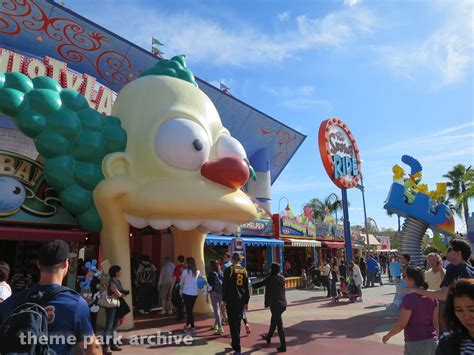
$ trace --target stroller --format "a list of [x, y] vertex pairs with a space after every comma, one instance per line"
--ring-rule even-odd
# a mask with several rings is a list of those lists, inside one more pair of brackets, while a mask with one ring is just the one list
[[340, 285], [338, 291], [338, 295], [335, 299], [334, 302], [339, 302], [340, 299], [345, 298], [349, 299], [350, 303], [354, 303], [357, 299], [358, 295], [356, 286], [355, 285], [352, 281], [348, 284], [346, 280], [342, 277], [340, 277]]
[[375, 278], [374, 282], [380, 284], [380, 286], [383, 286], [382, 276], [381, 272], [381, 268], [379, 266], [376, 270]]

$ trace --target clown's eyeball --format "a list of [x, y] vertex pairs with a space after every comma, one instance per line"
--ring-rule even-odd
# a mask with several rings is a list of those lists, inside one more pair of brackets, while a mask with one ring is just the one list
[[188, 119], [178, 118], [167, 121], [161, 125], [155, 137], [155, 150], [159, 158], [167, 164], [176, 168], [191, 170], [195, 170], [200, 169], [203, 164], [209, 159], [210, 147], [210, 141], [208, 136], [203, 127]]
[[225, 135], [220, 137], [217, 143], [217, 154], [218, 158], [233, 157], [241, 158], [245, 160], [247, 156], [244, 148], [239, 141], [234, 138], [230, 136]]

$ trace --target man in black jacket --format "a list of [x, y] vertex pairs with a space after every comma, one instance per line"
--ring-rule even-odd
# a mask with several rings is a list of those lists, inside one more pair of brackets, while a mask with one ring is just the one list
[[240, 340], [240, 330], [242, 317], [245, 304], [248, 304], [250, 296], [249, 292], [247, 270], [240, 265], [241, 256], [237, 253], [232, 254], [232, 265], [224, 270], [224, 278], [222, 288], [222, 299], [226, 306], [228, 319], [232, 340], [231, 344], [235, 354], [240, 355], [241, 351]]
[[282, 314], [286, 309], [287, 305], [285, 291], [285, 278], [279, 272], [281, 267], [276, 263], [272, 263], [271, 268], [271, 274], [261, 282], [255, 283], [251, 286], [255, 289], [264, 286], [266, 287], [265, 294], [265, 307], [270, 307], [271, 313], [271, 322], [268, 334], [262, 335], [262, 339], [266, 341], [269, 344], [276, 328], [278, 328], [278, 332], [280, 340], [280, 345], [276, 350], [280, 352], [286, 352], [286, 343], [282, 318]]

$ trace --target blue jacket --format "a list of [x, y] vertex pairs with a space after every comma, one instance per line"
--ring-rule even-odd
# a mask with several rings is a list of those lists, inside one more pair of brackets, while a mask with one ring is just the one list
[[369, 258], [367, 261], [367, 272], [374, 272], [375, 274], [378, 264], [376, 260], [372, 258]]

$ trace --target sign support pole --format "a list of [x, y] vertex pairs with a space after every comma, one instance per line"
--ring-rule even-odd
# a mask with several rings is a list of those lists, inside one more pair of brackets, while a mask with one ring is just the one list
[[343, 211], [344, 227], [345, 245], [346, 263], [347, 263], [353, 259], [352, 250], [352, 244], [350, 226], [348, 207], [347, 189], [342, 187], [341, 191], [342, 195]]

